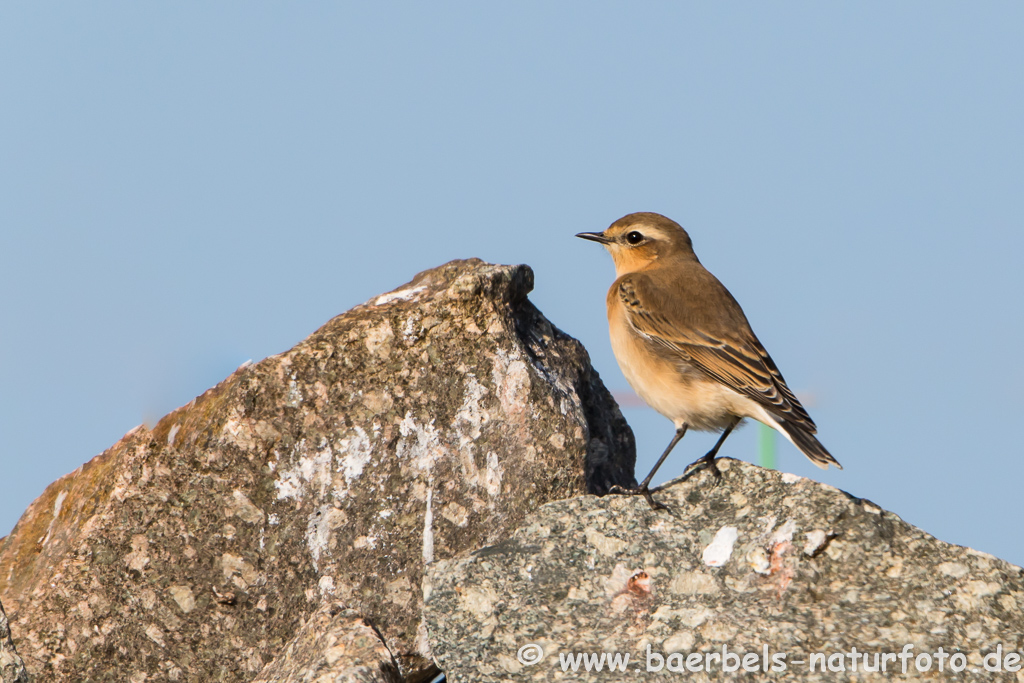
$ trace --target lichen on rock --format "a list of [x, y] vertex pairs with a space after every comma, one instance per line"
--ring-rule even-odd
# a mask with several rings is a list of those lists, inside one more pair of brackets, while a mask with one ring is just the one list
[[[978, 670], [989, 680], [1024, 681], [1024, 673], [984, 671], [984, 657], [997, 650], [1024, 657], [1024, 570], [988, 555], [940, 541], [873, 504], [817, 482], [723, 458], [719, 483], [706, 471], [671, 483], [654, 494], [669, 510], [652, 510], [641, 498], [583, 496], [551, 503], [528, 515], [522, 527], [499, 544], [432, 564], [425, 585], [425, 612], [434, 655], [450, 682], [604, 680], [621, 673], [585, 668], [577, 656], [628, 655], [630, 677], [686, 676], [688, 680], [724, 680], [739, 676], [822, 681], [903, 679], [901, 660], [887, 661], [887, 673], [865, 673], [863, 658], [853, 674], [853, 653], [869, 654], [869, 668], [876, 654], [899, 653], [911, 645], [910, 676], [945, 680], [974, 679]], [[722, 651], [753, 656], [751, 670], [722, 671]], [[917, 672], [915, 660], [928, 653], [931, 672]], [[963, 674], [950, 669], [950, 655], [962, 654]], [[783, 654], [784, 672], [762, 656]], [[811, 655], [829, 656], [812, 672]], [[685, 663], [694, 654], [700, 662], [695, 670]], [[945, 653], [944, 672], [939, 672], [938, 653]], [[562, 668], [576, 657], [577, 668]]]
[[342, 602], [375, 625], [407, 681], [434, 672], [421, 614], [423, 568], [431, 562], [499, 540], [544, 502], [633, 483], [634, 446], [631, 432], [579, 343], [552, 326], [527, 299], [534, 277], [527, 266], [497, 266], [468, 259], [420, 273], [412, 282], [337, 317], [291, 350], [245, 367], [149, 429], [140, 426], [95, 459], [51, 485], [30, 507], [0, 548], [0, 596], [10, 610], [14, 639], [32, 674], [51, 681], [123, 679], [250, 681], [285, 649], [322, 605]]

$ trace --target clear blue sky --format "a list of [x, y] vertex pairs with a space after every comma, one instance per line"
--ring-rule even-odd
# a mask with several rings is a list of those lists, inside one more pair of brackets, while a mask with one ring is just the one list
[[[136, 424], [154, 420], [219, 381], [240, 363], [288, 349], [334, 315], [451, 258], [475, 256], [501, 263], [526, 262], [536, 269], [535, 302], [557, 325], [583, 341], [609, 387], [626, 388], [608, 344], [603, 300], [614, 270], [600, 247], [573, 238], [639, 209], [663, 212], [688, 227], [701, 260], [731, 289], [794, 389], [811, 394], [821, 439], [847, 469], [822, 473], [780, 442], [779, 468], [814, 477], [878, 503], [937, 536], [1024, 564], [1021, 451], [1024, 211], [1024, 4], [1010, 2], [716, 3], [87, 3], [32, 2], [0, 7], [0, 535], [48, 483], [105, 449]], [[672, 434], [671, 424], [651, 410], [626, 410], [639, 441], [641, 477]], [[711, 436], [687, 437], [662, 473], [672, 477], [710, 446]], [[722, 454], [756, 460], [756, 429], [746, 428], [728, 442]]]

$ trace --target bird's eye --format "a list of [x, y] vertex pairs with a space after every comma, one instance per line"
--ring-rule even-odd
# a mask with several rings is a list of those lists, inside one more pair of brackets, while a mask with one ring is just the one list
[[640, 232], [636, 231], [630, 231], [625, 237], [627, 242], [632, 245], [636, 245], [644, 240], [644, 236]]

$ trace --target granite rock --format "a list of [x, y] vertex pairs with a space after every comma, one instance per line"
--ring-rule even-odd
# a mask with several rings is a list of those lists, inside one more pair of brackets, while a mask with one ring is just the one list
[[22, 659], [18, 654], [11, 637], [8, 619], [1, 603], [0, 606], [0, 683], [29, 683], [29, 678]]
[[[991, 556], [937, 540], [875, 505], [818, 482], [723, 458], [720, 483], [705, 471], [671, 483], [654, 495], [670, 509], [656, 512], [639, 498], [583, 496], [544, 505], [505, 541], [430, 566], [424, 588], [428, 631], [436, 660], [451, 682], [653, 679], [717, 680], [739, 678], [814, 681], [903, 679], [901, 654], [909, 644], [908, 677], [916, 679], [1024, 681], [1024, 672], [1011, 672], [1024, 658], [1024, 570]], [[597, 672], [601, 653], [629, 655], [626, 673], [610, 674], [607, 656]], [[1001, 673], [985, 670], [985, 658], [998, 650], [1005, 666]], [[864, 662], [858, 653], [868, 653], [867, 668], [885, 664], [885, 673], [865, 672]]]
[[301, 630], [324, 604], [344, 603], [375, 625], [407, 681], [427, 679], [435, 672], [421, 614], [423, 569], [431, 562], [501, 540], [542, 503], [633, 483], [633, 436], [580, 344], [551, 325], [527, 299], [534, 277], [527, 266], [493, 266], [474, 259], [423, 272], [408, 284], [337, 317], [289, 351], [240, 368], [226, 380], [149, 428], [139, 426], [102, 454], [51, 485], [27, 510], [9, 537], [0, 541], [0, 596], [8, 609], [15, 643], [32, 675], [46, 681], [251, 681], [280, 655], [280, 666], [316, 668], [317, 662], [295, 663], [313, 634]]
[[286, 649], [254, 679], [253, 683], [403, 683], [398, 664], [384, 643], [380, 633], [359, 614], [340, 605], [324, 604], [301, 628]]

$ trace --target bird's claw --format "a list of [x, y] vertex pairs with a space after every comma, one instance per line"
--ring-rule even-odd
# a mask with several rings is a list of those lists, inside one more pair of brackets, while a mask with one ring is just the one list
[[718, 467], [715, 458], [708, 459], [705, 457], [699, 459], [688, 465], [684, 471], [683, 476], [686, 477], [695, 472], [702, 466], [709, 471], [710, 471], [714, 478], [714, 485], [718, 485], [721, 481], [723, 475]]
[[668, 510], [667, 506], [654, 500], [652, 493], [648, 487], [627, 488], [619, 485], [613, 485], [608, 492], [610, 494], [635, 496], [641, 494], [653, 510]]

